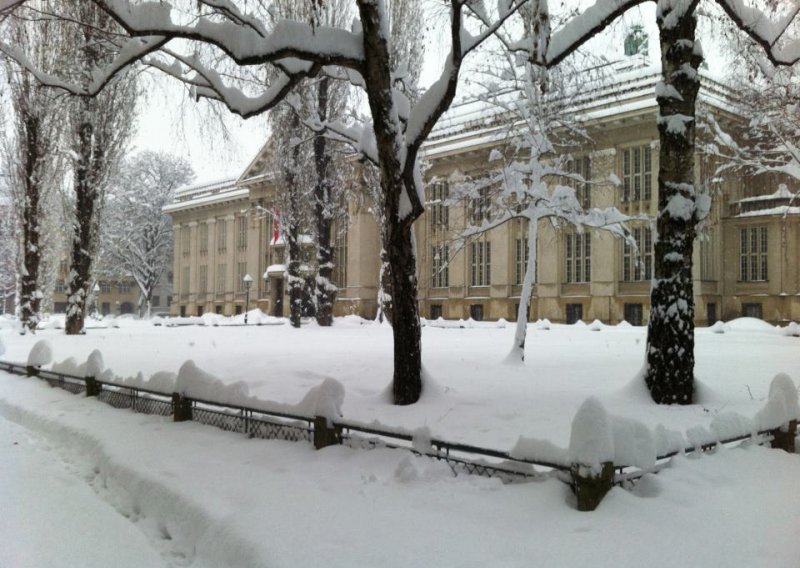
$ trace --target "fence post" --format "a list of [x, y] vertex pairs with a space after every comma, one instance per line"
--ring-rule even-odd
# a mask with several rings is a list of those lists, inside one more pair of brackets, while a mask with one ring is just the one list
[[97, 381], [95, 377], [91, 376], [87, 376], [84, 378], [86, 387], [86, 397], [92, 397], [97, 396], [101, 393], [102, 389], [101, 385]]
[[314, 447], [318, 450], [333, 445], [337, 445], [341, 443], [341, 428], [334, 425], [324, 416], [316, 416], [314, 420], [314, 430], [313, 435]]
[[785, 432], [780, 428], [769, 431], [773, 438], [770, 443], [770, 447], [783, 450], [789, 453], [796, 453], [795, 442], [798, 420], [791, 420], [788, 424]]
[[27, 376], [31, 377], [38, 376], [39, 374], [40, 369], [38, 367], [31, 365], [27, 365], [26, 368], [26, 372]]
[[614, 466], [612, 462], [603, 462], [599, 473], [592, 472], [592, 468], [578, 464], [572, 464], [570, 471], [573, 482], [573, 490], [577, 499], [577, 509], [580, 511], [594, 511], [600, 503], [605, 495], [613, 487], [614, 471]]
[[180, 393], [172, 393], [173, 415], [174, 422], [192, 421], [192, 409], [191, 400], [182, 396]]

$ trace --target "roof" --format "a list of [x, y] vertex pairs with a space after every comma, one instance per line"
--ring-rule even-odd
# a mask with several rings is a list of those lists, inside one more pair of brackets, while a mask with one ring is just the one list
[[162, 209], [166, 214], [198, 206], [227, 201], [248, 196], [250, 190], [236, 186], [237, 178], [227, 178], [184, 187], [177, 190], [173, 202]]

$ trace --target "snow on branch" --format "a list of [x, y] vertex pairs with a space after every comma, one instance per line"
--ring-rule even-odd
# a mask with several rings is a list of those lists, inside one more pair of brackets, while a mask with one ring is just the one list
[[[246, 18], [248, 25], [244, 26], [232, 20], [221, 22], [202, 16], [193, 18], [189, 23], [179, 23], [182, 15], [167, 2], [134, 2], [130, 0], [92, 0], [112, 17], [133, 37], [160, 35], [197, 41], [218, 47], [239, 65], [256, 65], [293, 57], [326, 65], [336, 65], [358, 69], [364, 63], [363, 42], [360, 34], [337, 28], [322, 26], [313, 27], [309, 24], [287, 20], [279, 20], [266, 35], [262, 37], [263, 28], [255, 29], [254, 18]], [[221, 6], [230, 6], [229, 2], [216, 1], [203, 3]], [[236, 19], [243, 20], [246, 16], [229, 10], [228, 15], [234, 14]]]
[[790, 66], [800, 61], [800, 40], [796, 39], [780, 42], [792, 24], [800, 21], [800, 4], [795, 3], [793, 7], [775, 21], [759, 9], [754, 7], [745, 5], [743, 0], [717, 0], [717, 2], [738, 27], [742, 30], [764, 49], [767, 57], [774, 66]]
[[119, 73], [135, 62], [163, 47], [170, 39], [159, 35], [132, 39], [125, 43], [111, 62], [101, 70], [96, 70], [93, 74], [91, 83], [85, 88], [64, 80], [53, 74], [45, 72], [32, 63], [23, 51], [5, 42], [0, 42], [0, 51], [33, 75], [42, 85], [61, 89], [76, 95], [95, 96]]

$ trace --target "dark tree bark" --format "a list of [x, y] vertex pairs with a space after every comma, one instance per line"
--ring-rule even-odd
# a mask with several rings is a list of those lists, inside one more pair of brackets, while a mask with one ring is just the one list
[[[303, 300], [304, 281], [301, 275], [301, 247], [299, 241], [300, 232], [299, 221], [300, 214], [299, 191], [297, 184], [297, 170], [300, 158], [300, 145], [295, 145], [292, 149], [292, 158], [286, 169], [285, 177], [289, 199], [289, 209], [284, 216], [285, 220], [285, 234], [289, 257], [287, 268], [287, 276], [289, 291], [290, 313], [290, 324], [296, 328], [300, 328]], [[291, 123], [291, 131], [296, 132], [300, 126], [299, 118], [294, 114]]]
[[692, 404], [694, 389], [694, 308], [692, 274], [692, 251], [696, 230], [696, 217], [694, 179], [695, 107], [699, 84], [698, 70], [702, 61], [701, 51], [695, 49], [696, 1], [689, 6], [665, 10], [658, 19], [662, 54], [663, 86], [657, 98], [659, 109], [658, 126], [660, 142], [659, 194], [658, 237], [654, 250], [655, 278], [651, 292], [651, 312], [648, 327], [645, 380], [654, 401], [661, 404]]
[[81, 106], [81, 120], [77, 128], [78, 146], [77, 150], [78, 158], [74, 172], [75, 210], [71, 255], [71, 270], [68, 282], [68, 308], [65, 329], [67, 335], [76, 335], [83, 332], [86, 312], [86, 301], [89, 290], [93, 253], [96, 247], [95, 237], [96, 227], [95, 211], [98, 199], [98, 191], [96, 185], [96, 170], [97, 164], [94, 158], [94, 126], [90, 118], [91, 114], [92, 99], [82, 99], [76, 102]]
[[38, 293], [38, 283], [41, 259], [40, 232], [40, 192], [38, 174], [41, 170], [39, 163], [44, 157], [40, 154], [41, 146], [39, 139], [41, 121], [36, 115], [24, 114], [20, 119], [20, 125], [24, 131], [25, 140], [20, 142], [27, 149], [22, 182], [25, 186], [23, 190], [22, 227], [23, 270], [20, 275], [20, 315], [22, 324], [32, 332], [36, 330], [41, 299]]
[[[314, 210], [317, 238], [317, 273], [315, 293], [316, 303], [316, 321], [321, 326], [331, 326], [333, 322], [333, 309], [337, 291], [332, 279], [334, 256], [332, 244], [333, 204], [331, 200], [332, 191], [330, 177], [330, 156], [327, 150], [328, 140], [321, 134], [314, 139], [314, 157], [316, 176], [314, 191]], [[317, 88], [317, 105], [320, 121], [326, 121], [329, 101], [329, 78], [322, 78]]]
[[368, 101], [372, 115], [380, 166], [382, 195], [385, 201], [382, 205], [386, 221], [383, 230], [383, 240], [392, 275], [394, 360], [393, 394], [395, 404], [404, 405], [416, 403], [422, 392], [421, 369], [421, 334], [417, 298], [416, 262], [412, 240], [413, 223], [423, 212], [420, 204], [412, 205], [412, 211], [400, 213], [400, 198], [404, 191], [414, 192], [413, 179], [406, 179], [397, 149], [402, 140], [398, 115], [392, 97], [391, 76], [388, 38], [383, 35], [377, 7], [371, 3], [361, 2], [359, 6], [364, 33], [365, 51], [364, 77], [367, 88]]

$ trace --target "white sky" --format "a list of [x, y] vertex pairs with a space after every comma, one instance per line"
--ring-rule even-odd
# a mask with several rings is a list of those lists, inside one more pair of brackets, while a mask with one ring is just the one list
[[[185, 94], [184, 89], [175, 82], [162, 77], [147, 80], [148, 99], [142, 103], [137, 134], [133, 143], [135, 150], [153, 149], [185, 156], [191, 163], [197, 175], [197, 183], [239, 175], [266, 140], [267, 127], [264, 117], [242, 120], [224, 111], [223, 121], [213, 115], [207, 102], [193, 103]], [[594, 53], [605, 53], [610, 59], [621, 58], [624, 34], [630, 25], [638, 23], [643, 24], [650, 37], [649, 49], [651, 61], [658, 61], [660, 56], [655, 17], [655, 3], [648, 3], [629, 11], [608, 30], [590, 41], [584, 48]], [[440, 66], [449, 48], [445, 39], [435, 32], [427, 38], [426, 59], [421, 78], [422, 85], [431, 83], [438, 74]], [[720, 57], [707, 37], [703, 43], [707, 59], [719, 65]], [[218, 125], [222, 122], [226, 123], [230, 136], [225, 140]], [[593, 4], [594, 0], [567, 0], [567, 4]], [[461, 82], [460, 95], [469, 91]], [[558, 2], [552, 1], [551, 10], [555, 11]], [[476, 62], [481, 57], [473, 54], [471, 61]], [[441, 5], [435, 2], [428, 5], [436, 5], [441, 13]], [[699, 36], [708, 35], [701, 31]], [[468, 76], [468, 71], [461, 75]]]

